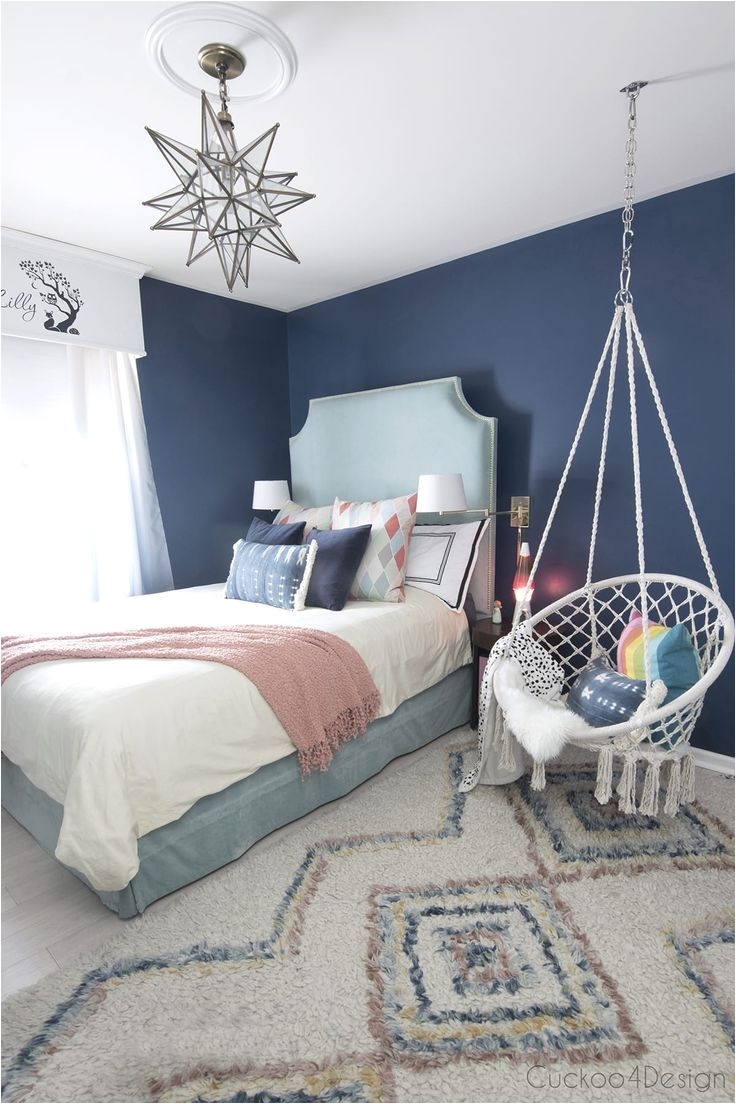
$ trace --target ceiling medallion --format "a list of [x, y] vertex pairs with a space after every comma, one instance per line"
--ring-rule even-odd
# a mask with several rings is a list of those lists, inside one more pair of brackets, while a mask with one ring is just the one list
[[297, 57], [295, 49], [283, 31], [267, 18], [237, 4], [193, 0], [166, 9], [150, 24], [145, 41], [147, 51], [153, 66], [181, 91], [199, 97], [201, 88], [196, 65], [196, 46], [202, 42], [232, 42], [239, 51], [247, 53], [249, 65], [248, 82], [242, 93], [231, 97], [231, 103], [250, 103], [261, 102], [274, 98], [286, 90], [297, 73]]
[[201, 92], [201, 149], [195, 149], [146, 127], [148, 133], [176, 176], [178, 184], [143, 204], [163, 212], [151, 229], [184, 231], [191, 234], [187, 266], [213, 250], [217, 255], [230, 292], [239, 278], [248, 288], [252, 248], [262, 249], [299, 263], [282, 232], [280, 218], [288, 210], [315, 197], [292, 186], [296, 173], [268, 170], [267, 166], [279, 123], [239, 149], [235, 139], [234, 125], [228, 109], [228, 81], [240, 77], [246, 66], [246, 59], [237, 48], [221, 43], [211, 43], [199, 49], [198, 60], [201, 70], [219, 81], [220, 110], [216, 113], [205, 92]]

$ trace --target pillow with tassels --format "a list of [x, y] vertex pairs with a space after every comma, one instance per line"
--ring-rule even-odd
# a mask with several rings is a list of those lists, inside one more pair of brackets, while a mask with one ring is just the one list
[[318, 546], [315, 540], [306, 545], [269, 545], [252, 543], [241, 540], [234, 545], [234, 553], [225, 590], [225, 598], [261, 603], [288, 610], [301, 611], [305, 608], [307, 593]]

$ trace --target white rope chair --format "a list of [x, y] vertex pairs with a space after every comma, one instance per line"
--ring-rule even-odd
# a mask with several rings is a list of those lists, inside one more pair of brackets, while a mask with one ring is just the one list
[[[700, 678], [692, 688], [667, 704], [638, 713], [627, 721], [595, 730], [589, 737], [570, 736], [570, 742], [599, 752], [599, 766], [596, 796], [603, 804], [611, 798], [613, 759], [618, 754], [624, 763], [618, 790], [621, 811], [657, 814], [660, 767], [665, 760], [672, 764], [664, 813], [675, 815], [681, 802], [693, 799], [693, 762], [687, 744], [702, 708], [705, 692], [726, 665], [734, 644], [734, 620], [720, 593], [629, 296], [616, 304], [613, 321], [582, 413], [528, 581], [531, 587], [610, 351], [608, 387], [585, 586], [542, 609], [526, 623], [563, 668], [566, 691], [585, 666], [598, 656], [605, 655], [615, 669], [618, 642], [634, 608], [641, 611], [647, 698], [652, 690], [649, 643], [649, 621], [666, 626], [685, 625], [697, 655]], [[711, 586], [679, 576], [647, 573], [645, 564], [644, 533], [638, 441], [638, 417], [635, 378], [635, 346], [641, 360]], [[636, 523], [639, 573], [593, 582], [593, 570], [622, 323], [625, 322]], [[637, 762], [646, 761], [647, 771], [639, 806], [636, 799]], [[536, 763], [533, 779], [535, 789], [544, 786], [543, 764]]]
[[[734, 624], [730, 611], [721, 598], [704, 585], [679, 576], [647, 574], [646, 585], [649, 612], [660, 625], [682, 624], [687, 628], [697, 654], [700, 679], [689, 691], [648, 715], [646, 729], [637, 738], [637, 742], [649, 735], [649, 730], [656, 727], [656, 741], [675, 747], [689, 738], [701, 711], [705, 693], [727, 663], [733, 646]], [[544, 631], [538, 638], [562, 667], [567, 691], [589, 661], [600, 655], [606, 656], [615, 668], [618, 641], [628, 622], [631, 610], [640, 600], [640, 577], [634, 574], [593, 583], [549, 605], [531, 618], [527, 625]], [[593, 746], [625, 737], [641, 725], [631, 720], [597, 730], [601, 740], [588, 742]], [[619, 746], [626, 746], [627, 741], [619, 741]]]
[[[562, 666], [565, 691], [589, 663], [603, 654], [615, 669], [619, 639], [635, 609], [641, 613], [646, 688], [644, 701], [630, 720], [579, 734], [580, 726], [571, 724], [564, 734], [569, 742], [598, 752], [598, 775], [595, 796], [603, 804], [611, 799], [614, 757], [621, 756], [622, 768], [618, 791], [622, 812], [656, 815], [658, 808], [660, 769], [664, 761], [669, 763], [669, 780], [664, 811], [674, 816], [681, 802], [694, 798], [693, 760], [687, 745], [701, 711], [705, 693], [726, 665], [734, 645], [734, 620], [720, 592], [633, 309], [633, 299], [629, 289], [634, 210], [636, 99], [647, 82], [637, 81], [624, 88], [629, 104], [622, 263], [613, 319], [566, 462], [529, 577], [530, 592], [590, 410], [608, 361], [608, 382], [585, 586], [553, 603], [523, 623]], [[638, 430], [636, 353], [648, 384], [708, 577], [709, 585], [675, 575], [651, 574], [646, 571]], [[638, 573], [596, 582], [592, 581], [622, 326], [625, 333], [638, 563]], [[652, 686], [649, 620], [665, 626], [685, 625], [690, 635], [697, 657], [700, 678], [689, 690], [661, 707], [663, 685]], [[500, 768], [516, 767], [507, 718], [495, 711], [492, 741], [500, 753]], [[543, 743], [550, 722], [540, 719], [531, 786], [539, 790], [545, 785]], [[637, 806], [637, 763], [647, 763], [643, 790]], [[523, 628], [519, 619], [525, 603], [517, 603], [512, 635]], [[495, 691], [487, 678], [483, 684], [488, 695]], [[480, 766], [468, 781], [475, 784]]]

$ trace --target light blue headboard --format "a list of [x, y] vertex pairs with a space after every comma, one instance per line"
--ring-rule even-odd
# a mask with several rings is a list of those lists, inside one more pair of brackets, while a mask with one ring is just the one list
[[[332, 502], [335, 496], [353, 501], [375, 500], [416, 491], [419, 474], [461, 472], [469, 506], [496, 509], [496, 469], [497, 419], [477, 414], [465, 400], [459, 376], [440, 379], [311, 400], [306, 421], [301, 431], [290, 439], [292, 496], [299, 504], [317, 506]], [[479, 609], [491, 610], [494, 596], [495, 522], [492, 517], [473, 581], [472, 592]], [[440, 517], [421, 516], [419, 520], [454, 522], [477, 519], [478, 513]]]

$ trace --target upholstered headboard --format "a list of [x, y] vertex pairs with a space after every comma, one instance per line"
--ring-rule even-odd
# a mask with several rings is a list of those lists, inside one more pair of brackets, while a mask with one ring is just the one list
[[[310, 400], [305, 426], [290, 441], [293, 499], [303, 505], [325, 505], [336, 497], [357, 501], [381, 499], [416, 491], [419, 474], [462, 472], [469, 506], [496, 509], [496, 464], [497, 420], [477, 414], [466, 401], [459, 376], [440, 379]], [[491, 518], [471, 589], [477, 607], [490, 611], [494, 599], [495, 519]], [[454, 514], [439, 518], [423, 514], [419, 520], [455, 522], [477, 519], [478, 514]]]

